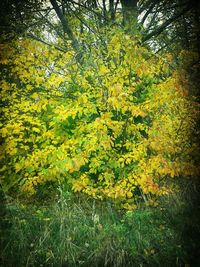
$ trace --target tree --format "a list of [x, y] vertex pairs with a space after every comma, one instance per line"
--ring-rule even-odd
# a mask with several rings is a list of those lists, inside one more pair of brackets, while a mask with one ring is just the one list
[[[141, 24], [145, 25], [145, 28], [142, 40], [144, 43], [150, 40], [151, 44], [154, 43], [158, 52], [167, 51], [174, 54], [175, 58], [176, 58], [179, 52], [184, 49], [193, 52], [197, 53], [199, 58], [199, 26], [199, 16], [200, 8], [199, 4], [195, 1], [176, 1], [172, 2], [166, 1], [152, 1], [150, 6], [146, 11], [141, 6], [141, 9], [144, 14], [141, 19]], [[160, 20], [163, 23], [159, 23]]]
[[32, 27], [39, 26], [36, 22], [37, 18], [37, 14], [36, 16], [37, 11], [42, 9], [40, 1], [34, 0], [25, 1], [23, 0], [15, 1], [17, 0], [6, 1], [8, 0], [2, 0], [1, 2], [0, 17], [0, 31], [3, 36], [9, 39], [11, 39], [18, 34], [18, 35], [26, 33], [29, 28]]
[[[191, 91], [188, 73], [183, 67], [177, 68], [168, 48], [159, 56], [153, 49], [163, 49], [159, 34], [168, 43], [171, 36], [175, 36], [180, 29], [176, 31], [180, 18], [192, 8], [187, 4], [173, 6], [165, 1], [153, 1], [149, 6], [149, 1], [121, 1], [121, 9], [119, 1], [103, 1], [101, 5], [96, 1], [65, 1], [51, 0], [36, 7], [33, 2], [31, 7], [35, 12], [35, 24], [44, 26], [35, 30], [30, 27], [12, 41], [1, 43], [1, 63], [2, 151], [2, 182], [5, 191], [16, 190], [32, 194], [48, 182], [54, 184], [65, 182], [75, 192], [83, 192], [96, 198], [111, 198], [127, 209], [133, 209], [138, 199], [146, 201], [150, 198], [169, 193], [171, 178], [181, 176], [194, 176], [198, 173], [197, 160], [196, 124], [198, 104], [188, 94], [188, 87]], [[138, 28], [139, 22], [143, 23], [147, 22], [145, 35], [127, 30], [135, 24]], [[187, 57], [193, 62], [197, 54], [184, 50], [179, 57], [183, 63]], [[161, 25], [155, 27], [156, 18], [167, 18]], [[28, 27], [30, 21], [26, 20], [22, 22]], [[20, 25], [21, 20], [17, 20], [16, 25]], [[143, 17], [138, 19], [143, 11]], [[172, 46], [174, 52], [177, 48]]]
[[[76, 34], [86, 33], [88, 32], [98, 34], [102, 27], [115, 24], [121, 27], [126, 27], [129, 34], [142, 34], [143, 43], [154, 42], [157, 47], [174, 51], [177, 47], [177, 44], [182, 47], [186, 47], [199, 52], [199, 4], [195, 1], [178, 1], [171, 2], [164, 0], [157, 0], [151, 1], [147, 0], [139, 1], [134, 0], [124, 1], [110, 1], [105, 0], [101, 2], [95, 1], [66, 1], [52, 0], [44, 2], [30, 0], [23, 4], [23, 1], [13, 1], [11, 2], [3, 1], [1, 29], [26, 35], [39, 41], [44, 42], [50, 45], [54, 44], [58, 38], [63, 40], [63, 42], [59, 41], [59, 49], [65, 51], [65, 45], [66, 39], [71, 40], [79, 61], [82, 53], [80, 48], [82, 44]], [[45, 30], [51, 35], [51, 42], [44, 33]], [[78, 27], [74, 28], [72, 24], [76, 19]], [[138, 30], [143, 26], [143, 32]], [[160, 35], [162, 43], [158, 40]]]
[[122, 9], [123, 17], [123, 23], [128, 25], [128, 26], [130, 30], [130, 28], [129, 24], [132, 25], [133, 20], [137, 20], [138, 8], [137, 6], [138, 2], [137, 0], [132, 0], [124, 1], [126, 0], [121, 0]]
[[133, 209], [139, 200], [147, 200], [170, 192], [170, 179], [181, 175], [192, 176], [197, 173], [195, 154], [196, 147], [195, 138], [188, 134], [195, 132], [196, 103], [186, 96], [186, 91], [180, 82], [178, 73], [170, 73], [168, 66], [164, 58], [156, 57], [145, 49], [139, 46], [130, 36], [119, 30], [113, 29], [104, 34], [106, 46], [91, 47], [90, 53], [85, 54], [85, 63], [78, 66], [74, 57], [74, 50], [70, 43], [66, 44], [68, 52], [64, 53], [48, 46], [29, 39], [23, 39], [4, 45], [3, 50], [9, 51], [1, 60], [5, 70], [12, 64], [12, 68], [9, 72], [2, 72], [1, 93], [3, 118], [2, 139], [2, 183], [5, 191], [13, 189], [32, 194], [48, 182], [55, 184], [62, 183], [67, 183], [69, 187], [76, 192], [82, 192], [98, 199], [110, 198], [126, 209]]

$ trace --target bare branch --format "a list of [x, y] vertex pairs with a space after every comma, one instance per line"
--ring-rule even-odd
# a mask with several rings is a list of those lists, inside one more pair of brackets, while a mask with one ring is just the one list
[[62, 24], [63, 29], [64, 33], [66, 33], [68, 35], [72, 42], [72, 45], [74, 49], [77, 54], [80, 52], [79, 49], [79, 44], [74, 35], [69, 25], [68, 21], [64, 15], [63, 17], [63, 14], [58, 5], [56, 0], [50, 0], [51, 3], [56, 13]]
[[185, 8], [180, 12], [177, 14], [176, 14], [166, 21], [156, 29], [152, 31], [146, 35], [143, 36], [142, 41], [142, 42], [146, 42], [148, 40], [152, 37], [155, 36], [153, 37], [157, 36], [164, 31], [167, 27], [168, 26], [175, 21], [184, 14], [190, 10], [191, 6], [188, 4], [186, 8]]

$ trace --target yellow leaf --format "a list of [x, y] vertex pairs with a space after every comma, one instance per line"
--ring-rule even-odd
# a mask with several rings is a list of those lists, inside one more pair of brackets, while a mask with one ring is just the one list
[[37, 133], [40, 133], [40, 129], [39, 129], [35, 127], [33, 127], [32, 130]]

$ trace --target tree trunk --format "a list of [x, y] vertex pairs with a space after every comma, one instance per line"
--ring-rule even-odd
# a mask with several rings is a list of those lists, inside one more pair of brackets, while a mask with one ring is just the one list
[[115, 11], [114, 4], [114, 0], [109, 0], [109, 9], [112, 23], [113, 22], [115, 21]]
[[122, 9], [123, 19], [123, 25], [127, 27], [127, 28], [131, 30], [131, 27], [135, 26], [135, 24], [137, 24], [138, 7], [137, 6], [138, 0], [121, 0]]
[[50, 0], [51, 3], [58, 17], [61, 22], [64, 33], [66, 33], [72, 42], [72, 46], [76, 53], [76, 58], [79, 63], [81, 63], [82, 59], [82, 54], [80, 48], [80, 46], [78, 42], [71, 29], [67, 19], [66, 18], [59, 7], [57, 1], [55, 0]]

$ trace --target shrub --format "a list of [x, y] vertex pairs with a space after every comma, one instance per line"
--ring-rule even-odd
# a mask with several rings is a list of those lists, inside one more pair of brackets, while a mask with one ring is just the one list
[[110, 31], [106, 37], [106, 45], [97, 49], [91, 46], [91, 53], [85, 55], [85, 63], [76, 66], [73, 53], [70, 49], [66, 54], [28, 39], [22, 39], [10, 44], [3, 45], [3, 50], [7, 50], [1, 58], [2, 69], [1, 92], [3, 116], [1, 134], [3, 140], [1, 177], [4, 190], [14, 190], [33, 194], [40, 186], [48, 182], [57, 184], [65, 183], [76, 192], [82, 192], [95, 198], [102, 199], [112, 199], [127, 209], [134, 209], [138, 201], [142, 200], [148, 203], [153, 202], [152, 197], [166, 194], [171, 191], [170, 182], [174, 177], [185, 176], [194, 176], [197, 172], [195, 155], [196, 145], [193, 139], [197, 114], [197, 103], [189, 97], [180, 80], [179, 72], [170, 70], [170, 61], [153, 55], [123, 32]]

